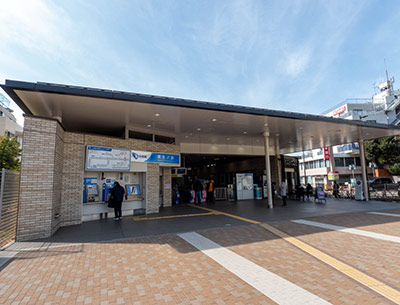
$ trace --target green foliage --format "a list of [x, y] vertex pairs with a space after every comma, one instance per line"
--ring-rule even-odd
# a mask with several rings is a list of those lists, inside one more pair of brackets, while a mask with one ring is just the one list
[[377, 139], [365, 142], [366, 159], [371, 162], [375, 162], [379, 168], [384, 168], [386, 165], [392, 174], [391, 169], [395, 172], [400, 164], [400, 137], [388, 137], [386, 138]]
[[388, 170], [390, 173], [390, 174], [395, 175], [400, 175], [400, 163], [397, 163], [392, 166], [390, 166], [389, 165]]
[[13, 170], [18, 170], [19, 172], [20, 167], [20, 163], [19, 158], [21, 154], [21, 151], [20, 146], [15, 137], [1, 136], [0, 139], [0, 168], [3, 168]]

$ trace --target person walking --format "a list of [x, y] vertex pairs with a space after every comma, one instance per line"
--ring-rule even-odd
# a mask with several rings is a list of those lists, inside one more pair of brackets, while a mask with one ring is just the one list
[[286, 206], [287, 205], [286, 201], [287, 197], [287, 188], [285, 180], [282, 180], [281, 187], [281, 195], [283, 202], [282, 206]]
[[214, 181], [212, 180], [210, 180], [209, 184], [207, 186], [207, 201], [212, 204], [215, 204], [214, 189]]
[[121, 220], [122, 218], [122, 202], [124, 197], [125, 191], [123, 187], [118, 183], [120, 182], [115, 181], [114, 184], [113, 188], [111, 190], [111, 194], [114, 208], [115, 218], [113, 219], [117, 220]]
[[271, 187], [271, 193], [273, 206], [275, 204], [274, 199], [275, 201], [276, 187], [276, 183], [274, 182], [272, 182]]
[[196, 178], [196, 180], [194, 184], [195, 196], [195, 204], [201, 204], [202, 198], [203, 185], [202, 184], [199, 179]]
[[333, 194], [336, 199], [340, 198], [339, 197], [339, 184], [336, 183], [336, 181], [334, 181], [333, 188]]
[[313, 188], [309, 182], [306, 187], [306, 192], [307, 200], [310, 200], [310, 196], [312, 196]]

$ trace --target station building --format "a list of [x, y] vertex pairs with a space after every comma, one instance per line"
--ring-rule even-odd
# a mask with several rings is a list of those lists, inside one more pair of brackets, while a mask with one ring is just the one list
[[216, 186], [233, 185], [236, 200], [254, 198], [254, 184], [265, 186], [265, 204], [272, 208], [272, 181], [279, 185], [283, 179], [290, 185], [299, 182], [297, 159], [285, 154], [348, 143], [358, 142], [360, 147], [363, 184], [367, 184], [364, 151], [364, 140], [400, 134], [400, 127], [368, 122], [359, 122], [313, 115], [141, 94], [46, 83], [34, 83], [8, 80], [1, 86], [25, 113], [25, 121], [22, 150], [19, 209], [17, 232], [17, 239], [22, 240], [49, 237], [62, 226], [79, 224], [83, 221], [113, 211], [107, 208], [107, 198], [112, 182], [119, 181], [125, 188], [128, 195], [123, 205], [123, 215], [131, 214], [136, 210], [142, 210], [148, 214], [157, 213], [160, 206], [171, 206], [174, 183], [188, 186], [189, 179], [178, 180], [182, 175], [215, 180]]

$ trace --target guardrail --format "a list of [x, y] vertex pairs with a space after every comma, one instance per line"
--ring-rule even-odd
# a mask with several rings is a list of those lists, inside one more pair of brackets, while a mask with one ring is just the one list
[[396, 200], [394, 201], [399, 201], [400, 199], [398, 187], [398, 184], [378, 184], [374, 185], [370, 185], [369, 188], [370, 198], [373, 199], [389, 201]]
[[18, 211], [19, 193], [19, 189], [20, 173], [15, 171], [7, 170], [3, 168], [0, 172], [0, 182], [1, 180], [0, 189], [0, 248], [10, 242], [14, 241], [16, 236], [17, 219]]

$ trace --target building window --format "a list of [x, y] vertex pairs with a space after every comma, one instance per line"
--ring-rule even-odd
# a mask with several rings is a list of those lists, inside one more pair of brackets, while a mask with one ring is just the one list
[[145, 133], [129, 130], [129, 138], [144, 140], [149, 141], [153, 141], [153, 135], [151, 134]]
[[345, 166], [348, 167], [349, 165], [353, 165], [355, 162], [354, 163], [354, 158], [350, 157], [346, 158], [345, 159]]
[[344, 167], [344, 158], [337, 158], [333, 159], [335, 160], [335, 166], [338, 167]]
[[165, 143], [170, 144], [175, 144], [175, 138], [173, 137], [163, 136], [159, 135], [155, 135], [155, 142]]
[[356, 157], [355, 159], [356, 163], [356, 166], [361, 166], [361, 161], [360, 157]]
[[325, 166], [325, 162], [324, 161], [326, 160], [321, 160], [323, 159], [319, 160], [320, 162], [320, 168], [326, 167]]

